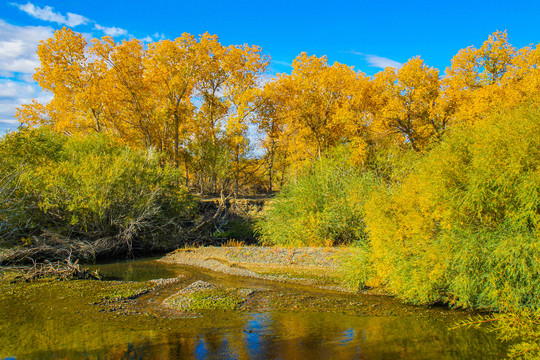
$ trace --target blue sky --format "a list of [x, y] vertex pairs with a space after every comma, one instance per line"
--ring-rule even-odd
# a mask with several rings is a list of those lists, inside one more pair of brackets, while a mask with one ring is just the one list
[[17, 126], [13, 116], [15, 107], [34, 98], [46, 102], [51, 96], [42, 92], [31, 79], [33, 70], [38, 64], [35, 52], [38, 42], [52, 35], [54, 30], [67, 26], [90, 37], [99, 37], [109, 34], [119, 40], [132, 37], [152, 41], [168, 38], [173, 39], [186, 32], [198, 35], [207, 32], [218, 35], [223, 44], [252, 44], [261, 46], [264, 53], [273, 57], [269, 73], [288, 72], [293, 59], [302, 51], [320, 56], [326, 55], [331, 64], [335, 61], [349, 65], [371, 76], [386, 66], [397, 66], [414, 56], [420, 55], [428, 65], [438, 68], [443, 72], [459, 49], [472, 45], [479, 46], [495, 30], [507, 30], [511, 43], [517, 47], [540, 43], [540, 1], [527, 0], [521, 1], [390, 1], [277, 1], [269, 2], [247, 1], [149, 1], [131, 0], [51, 1], [33, 0], [29, 2], [20, 0], [6, 1], [0, 0], [0, 132]]

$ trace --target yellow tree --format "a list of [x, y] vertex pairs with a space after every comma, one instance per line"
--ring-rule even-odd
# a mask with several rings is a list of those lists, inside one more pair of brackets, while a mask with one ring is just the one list
[[[172, 131], [173, 147], [172, 151], [175, 167], [179, 166], [180, 143], [184, 141], [179, 136], [184, 132], [184, 139], [194, 110], [191, 100], [193, 90], [197, 83], [199, 67], [197, 60], [197, 41], [193, 35], [185, 33], [174, 41], [166, 40], [150, 44], [144, 62], [146, 70], [146, 77], [152, 89], [152, 96], [158, 99], [158, 103], [164, 103], [162, 111], [165, 117], [165, 123], [172, 119], [171, 126], [163, 126], [164, 131]], [[183, 154], [186, 171], [186, 182], [189, 182], [189, 172], [187, 155], [184, 144]]]
[[[271, 168], [268, 169], [272, 178], [275, 160], [281, 155], [286, 161], [284, 168], [292, 167], [296, 174], [298, 167], [298, 163], [305, 158], [304, 153], [307, 149], [303, 148], [304, 143], [300, 137], [296, 119], [296, 115], [297, 111], [292, 101], [294, 94], [295, 87], [293, 76], [285, 74], [279, 74], [272, 81], [266, 84], [260, 98], [261, 103], [258, 115], [258, 124], [259, 130], [265, 134], [266, 138], [264, 141], [267, 159]], [[284, 175], [285, 169], [282, 170]]]
[[505, 81], [508, 77], [508, 73], [512, 68], [519, 51], [509, 44], [507, 33], [498, 31], [492, 34], [477, 50], [473, 45], [459, 51], [452, 60], [451, 67], [447, 69], [444, 81], [444, 98], [456, 111], [455, 117], [463, 121], [473, 122], [485, 116], [494, 105], [502, 105], [508, 102], [506, 95], [506, 86]]
[[206, 33], [199, 38], [198, 49], [196, 59], [199, 69], [194, 100], [197, 107], [190, 147], [194, 160], [194, 168], [199, 183], [201, 194], [207, 188], [214, 192], [218, 189], [220, 181], [222, 189], [228, 170], [228, 159], [222, 140], [223, 125], [229, 110], [229, 105], [223, 97], [224, 85], [229, 76], [224, 65], [227, 48], [220, 43], [217, 36]]
[[513, 105], [520, 102], [529, 101], [540, 101], [539, 95], [540, 91], [540, 44], [535, 47], [530, 46], [519, 49], [512, 62], [512, 66], [508, 70], [503, 77], [502, 84], [506, 91], [505, 95], [508, 102]]
[[305, 160], [313, 159], [320, 156], [323, 151], [338, 144], [353, 142], [352, 147], [358, 148], [358, 140], [368, 124], [368, 106], [362, 102], [371, 96], [366, 90], [370, 83], [364, 74], [355, 72], [353, 68], [337, 63], [328, 66], [326, 57], [309, 56], [303, 52], [294, 60], [292, 74], [280, 74], [270, 83], [266, 84], [261, 99], [262, 105], [259, 115], [259, 127], [266, 135], [267, 163], [271, 185], [274, 171], [274, 161], [278, 154], [280, 159], [286, 158], [293, 173], [297, 174]]
[[373, 81], [381, 98], [380, 107], [373, 125], [375, 130], [387, 135], [399, 135], [404, 143], [408, 143], [416, 151], [421, 151], [433, 138], [438, 139], [446, 129], [448, 118], [443, 112], [442, 117], [438, 105], [441, 87], [438, 70], [426, 66], [421, 58], [417, 57], [411, 59], [399, 69], [393, 68], [387, 68], [382, 72], [376, 74]]
[[195, 91], [195, 102], [198, 107], [196, 117], [196, 124], [193, 135], [195, 140], [192, 145], [199, 160], [197, 166], [202, 190], [204, 182], [209, 182], [213, 191], [217, 191], [219, 186], [223, 189], [232, 176], [234, 183], [234, 191], [237, 195], [240, 184], [241, 162], [249, 147], [247, 132], [249, 121], [253, 118], [259, 76], [265, 71], [268, 61], [266, 57], [262, 55], [260, 47], [247, 45], [239, 46], [223, 46], [217, 37], [205, 33], [199, 39], [197, 55], [198, 75]]
[[281, 84], [275, 81], [270, 81], [265, 84], [257, 99], [258, 103], [257, 110], [257, 125], [258, 129], [264, 136], [262, 146], [265, 151], [265, 156], [266, 170], [268, 177], [268, 191], [273, 193], [274, 185], [275, 169], [277, 160], [282, 156], [282, 184], [283, 182], [286, 165], [287, 148], [286, 138], [281, 135], [284, 134], [285, 121], [283, 117], [286, 112], [284, 108], [286, 102], [284, 98], [284, 94], [281, 90], [280, 86]]
[[376, 124], [375, 119], [381, 107], [382, 98], [377, 94], [377, 88], [371, 79], [358, 71], [352, 84], [348, 107], [342, 108], [342, 117], [344, 120], [344, 131], [348, 139], [352, 155], [351, 159], [355, 165], [365, 166], [369, 159], [373, 156], [378, 144], [384, 136], [377, 132], [375, 128]]
[[105, 37], [100, 40], [94, 39], [91, 50], [92, 54], [103, 61], [107, 66], [106, 80], [108, 84], [107, 89], [107, 113], [115, 129], [124, 140], [133, 145], [148, 147], [158, 147], [162, 142], [160, 138], [162, 124], [156, 99], [152, 94], [153, 90], [146, 74], [144, 60], [146, 56], [146, 52], [141, 41], [135, 39], [125, 40], [118, 44], [110, 37]]
[[217, 144], [221, 124], [228, 111], [228, 104], [225, 103], [223, 96], [223, 87], [225, 83], [230, 75], [227, 71], [224, 65], [227, 48], [220, 43], [218, 37], [214, 35], [210, 35], [206, 33], [202, 35], [199, 41], [199, 50], [197, 53], [197, 60], [200, 67], [200, 74], [197, 84], [197, 88], [202, 104], [199, 112], [201, 120], [205, 122], [202, 126], [206, 129], [206, 133], [210, 138], [213, 145]]
[[[268, 58], [261, 54], [261, 48], [256, 46], [242, 45], [244, 46], [229, 46], [227, 52], [224, 63], [225, 69], [229, 76], [227, 80], [224, 84], [224, 96], [229, 106], [229, 113], [225, 128], [226, 142], [231, 152], [233, 160], [234, 192], [235, 196], [238, 196], [239, 187], [244, 184], [240, 184], [240, 174], [244, 171], [248, 164], [241, 168], [241, 161], [248, 151], [250, 143], [249, 140], [248, 127], [249, 123], [254, 121], [254, 118], [258, 104], [256, 100], [260, 89], [258, 82], [260, 75], [265, 72], [268, 65]], [[244, 176], [244, 182], [248, 177]]]
[[41, 64], [36, 70], [34, 78], [43, 89], [52, 93], [53, 98], [47, 105], [39, 104], [35, 101], [28, 105], [24, 105], [18, 110], [17, 115], [21, 123], [31, 126], [49, 125], [58, 131], [70, 133], [77, 132], [102, 131], [104, 126], [103, 112], [104, 102], [103, 92], [104, 84], [103, 80], [105, 69], [102, 63], [96, 60], [90, 60], [86, 41], [83, 36], [67, 28], [55, 32], [52, 38], [39, 42], [37, 53]]
[[347, 124], [350, 115], [349, 111], [351, 99], [357, 79], [357, 75], [352, 68], [338, 63], [328, 66], [326, 57], [309, 56], [305, 53], [301, 53], [294, 61], [291, 75], [280, 74], [276, 79], [275, 84], [267, 89], [280, 96], [274, 95], [274, 110], [284, 125], [282, 137], [287, 140], [290, 158], [297, 165], [304, 159], [311, 159], [320, 156], [322, 151], [339, 143], [347, 140]]
[[349, 100], [356, 75], [352, 68], [338, 63], [328, 66], [326, 57], [309, 56], [305, 53], [301, 53], [294, 61], [290, 84], [292, 87], [289, 91], [289, 120], [292, 128], [296, 128], [307, 149], [314, 151], [311, 156], [320, 156], [323, 150], [343, 140], [344, 119], [342, 115], [344, 108], [349, 107]]

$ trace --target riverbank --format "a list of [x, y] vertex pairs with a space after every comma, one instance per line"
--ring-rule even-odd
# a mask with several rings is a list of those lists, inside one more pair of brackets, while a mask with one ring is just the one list
[[342, 280], [345, 275], [341, 265], [345, 259], [355, 256], [357, 249], [350, 247], [310, 247], [294, 248], [253, 246], [221, 247], [210, 246], [206, 247], [180, 249], [168, 254], [159, 261], [167, 263], [178, 264], [198, 267], [226, 274], [282, 282], [295, 283], [314, 286], [325, 289], [346, 292], [354, 292], [358, 290], [345, 285]]

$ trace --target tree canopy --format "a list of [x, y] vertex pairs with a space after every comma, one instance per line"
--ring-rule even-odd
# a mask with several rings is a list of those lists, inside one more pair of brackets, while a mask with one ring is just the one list
[[35, 101], [18, 109], [17, 116], [21, 123], [30, 127], [45, 126], [66, 134], [106, 133], [120, 142], [136, 148], [153, 148], [168, 155], [169, 162], [184, 172], [186, 183], [203, 193], [223, 190], [236, 193], [251, 188], [273, 190], [276, 183], [295, 178], [305, 163], [320, 157], [323, 152], [337, 145], [347, 144], [354, 152], [357, 163], [367, 164], [374, 155], [374, 150], [389, 143], [421, 153], [440, 141], [446, 131], [455, 124], [480, 122], [494, 105], [511, 107], [527, 101], [540, 87], [539, 73], [540, 48], [531, 46], [518, 49], [509, 44], [506, 32], [494, 32], [478, 49], [473, 46], [460, 50], [444, 74], [429, 66], [419, 57], [413, 57], [399, 69], [389, 67], [371, 77], [341, 63], [329, 64], [327, 58], [302, 53], [294, 60], [291, 74], [278, 74], [266, 82], [269, 58], [255, 45], [222, 45], [216, 35], [204, 34], [198, 37], [186, 33], [174, 40], [164, 40], [146, 45], [135, 38], [116, 43], [110, 36], [88, 41], [81, 35], [65, 28], [39, 44], [38, 53], [41, 64], [33, 76], [42, 88], [52, 93], [53, 99], [44, 105]]

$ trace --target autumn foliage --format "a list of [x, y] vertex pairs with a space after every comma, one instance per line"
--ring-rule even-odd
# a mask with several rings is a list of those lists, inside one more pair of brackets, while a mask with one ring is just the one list
[[186, 181], [198, 186], [201, 192], [213, 192], [227, 186], [237, 192], [244, 179], [243, 173], [254, 172], [252, 164], [246, 164], [249, 151], [248, 128], [253, 118], [259, 75], [263, 73], [269, 61], [257, 46], [222, 46], [216, 36], [203, 35], [199, 38], [186, 34], [174, 41], [164, 40], [147, 46], [135, 39], [117, 43], [111, 38], [93, 39], [89, 46], [82, 35], [67, 29], [55, 32], [55, 37], [41, 43], [38, 49], [41, 65], [34, 76], [41, 87], [53, 93], [53, 99], [47, 104], [34, 103], [20, 107], [17, 115], [23, 124], [31, 126], [48, 126], [56, 131], [68, 134], [106, 133], [123, 143], [136, 148], [149, 148], [168, 154], [171, 164], [185, 169]]
[[261, 243], [272, 245], [303, 246], [318, 246], [349, 245], [366, 241], [367, 235], [364, 220], [364, 204], [366, 199], [373, 190], [377, 181], [376, 176], [371, 172], [364, 173], [357, 167], [352, 165], [353, 158], [346, 147], [340, 147], [324, 154], [320, 159], [304, 169], [298, 178], [296, 183], [286, 187], [272, 199], [266, 210], [265, 215], [258, 223], [258, 227]]
[[[510, 45], [505, 32], [496, 32], [478, 49], [472, 46], [458, 52], [444, 76], [415, 56], [398, 69], [388, 68], [372, 77], [339, 63], [329, 64], [326, 57], [317, 57], [302, 53], [294, 60], [291, 74], [279, 74], [269, 81], [264, 82], [269, 59], [256, 45], [222, 45], [216, 36], [206, 34], [196, 37], [187, 33], [174, 40], [165, 40], [146, 45], [135, 38], [116, 43], [111, 37], [86, 41], [83, 36], [64, 28], [38, 47], [41, 64], [34, 76], [40, 86], [53, 94], [53, 99], [44, 105], [36, 102], [20, 107], [17, 115], [22, 124], [30, 126], [49, 126], [56, 131], [68, 134], [106, 133], [131, 147], [150, 148], [167, 154], [168, 161], [183, 170], [186, 184], [201, 193], [261, 191], [271, 191], [298, 176], [304, 165], [336, 145], [348, 144], [359, 166], [364, 166], [372, 161], [378, 149], [389, 144], [423, 153], [438, 141], [451, 126], [464, 122], [472, 123], [482, 120], [493, 106], [514, 106], [528, 100], [540, 87], [538, 68], [540, 49], [536, 47], [515, 48]], [[261, 142], [254, 141], [257, 132]]]

